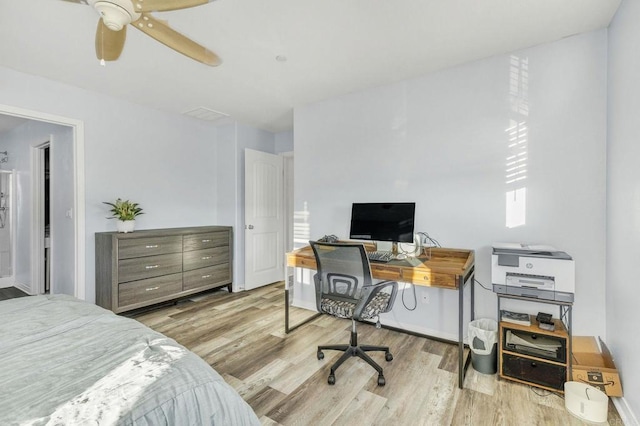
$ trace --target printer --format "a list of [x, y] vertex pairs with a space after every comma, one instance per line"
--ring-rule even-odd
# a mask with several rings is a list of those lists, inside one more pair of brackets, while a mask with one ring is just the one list
[[491, 273], [492, 277], [493, 291], [497, 293], [547, 300], [572, 303], [574, 299], [575, 285], [575, 265], [571, 256], [550, 246], [526, 245], [515, 243], [497, 243], [493, 245]]

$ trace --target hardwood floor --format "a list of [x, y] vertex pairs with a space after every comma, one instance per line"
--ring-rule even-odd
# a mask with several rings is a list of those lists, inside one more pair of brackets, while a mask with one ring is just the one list
[[[252, 291], [230, 294], [225, 291], [219, 291], [144, 313], [133, 313], [133, 317], [152, 328], [176, 340], [203, 358], [233, 386], [252, 407], [264, 425], [577, 425], [586, 424], [567, 412], [561, 396], [475, 372], [470, 365], [463, 390], [457, 389], [457, 346], [358, 323], [359, 342], [367, 344], [390, 346], [395, 359], [385, 363], [383, 352], [371, 355], [384, 369], [387, 386], [377, 387], [377, 372], [357, 357], [349, 359], [337, 370], [335, 386], [327, 385], [329, 368], [339, 355], [336, 351], [326, 351], [324, 360], [316, 360], [317, 344], [348, 343], [351, 321], [323, 316], [287, 335], [284, 331], [284, 284], [276, 284]], [[609, 425], [623, 424], [611, 401], [609, 407]], [[292, 323], [309, 315], [308, 311], [293, 308], [291, 312]]]

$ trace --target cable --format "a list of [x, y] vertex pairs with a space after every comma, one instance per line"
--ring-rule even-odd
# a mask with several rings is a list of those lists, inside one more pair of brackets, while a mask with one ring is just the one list
[[425, 238], [425, 241], [427, 241], [434, 245], [433, 246], [437, 247], [441, 247], [440, 243], [435, 239], [430, 236], [429, 235], [428, 233], [424, 232], [417, 232], [416, 234], [421, 236]]
[[478, 284], [484, 289], [488, 291], [494, 292], [493, 291], [493, 290], [489, 288], [486, 287], [474, 277], [474, 281]]
[[[415, 286], [413, 284], [405, 283], [402, 293], [402, 295], [401, 299], [404, 307], [409, 311], [414, 311], [417, 307], [417, 298]], [[409, 308], [406, 303], [404, 298], [405, 298], [406, 287], [407, 285], [411, 286], [413, 290], [414, 302], [414, 306], [413, 308]]]
[[550, 391], [546, 390], [542, 390], [542, 392], [539, 391], [539, 390], [532, 386], [530, 386], [530, 390], [538, 396], [542, 397], [546, 397], [550, 395], [554, 395], [557, 396], [562, 399], [564, 397], [563, 396], [555, 392]]

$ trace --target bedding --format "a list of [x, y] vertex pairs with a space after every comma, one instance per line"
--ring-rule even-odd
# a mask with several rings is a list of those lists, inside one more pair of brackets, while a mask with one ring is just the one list
[[0, 302], [0, 425], [7, 425], [233, 425], [260, 425], [259, 421], [250, 407], [229, 384], [202, 359], [171, 339], [132, 319], [121, 317], [94, 305], [65, 295], [45, 295], [19, 298]]

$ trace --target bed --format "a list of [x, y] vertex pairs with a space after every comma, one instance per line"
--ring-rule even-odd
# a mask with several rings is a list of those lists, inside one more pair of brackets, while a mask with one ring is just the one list
[[69, 296], [49, 295], [18, 298], [0, 302], [0, 425], [74, 425], [78, 424], [123, 425], [260, 425], [259, 421], [250, 407], [231, 386], [203, 360], [173, 340], [131, 319], [118, 316], [109, 311]]

